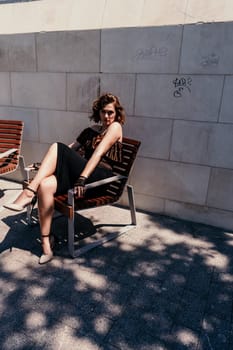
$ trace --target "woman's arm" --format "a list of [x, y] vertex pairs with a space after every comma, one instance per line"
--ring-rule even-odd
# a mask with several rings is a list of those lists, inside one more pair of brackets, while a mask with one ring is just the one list
[[102, 140], [98, 145], [86, 165], [80, 176], [89, 177], [96, 167], [100, 161], [102, 157], [111, 147], [114, 143], [118, 141], [122, 142], [122, 126], [117, 122], [113, 122], [108, 128], [108, 129], [105, 135]]

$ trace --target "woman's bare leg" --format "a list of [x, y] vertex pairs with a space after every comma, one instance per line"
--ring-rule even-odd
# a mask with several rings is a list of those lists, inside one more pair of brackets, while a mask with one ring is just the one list
[[[31, 181], [30, 186], [34, 191], [38, 191], [37, 190], [41, 183], [43, 179], [47, 178], [53, 174], [56, 168], [57, 158], [57, 143], [53, 143], [50, 147], [44, 158], [38, 171], [33, 180]], [[30, 203], [31, 199], [32, 198], [34, 194], [30, 191], [26, 189], [25, 188], [22, 192], [16, 199], [13, 203], [21, 206], [25, 206]]]
[[40, 226], [41, 232], [42, 248], [44, 254], [50, 254], [51, 252], [49, 237], [51, 226], [54, 209], [54, 194], [57, 188], [57, 181], [55, 175], [50, 175], [52, 176], [47, 177], [42, 180], [38, 189], [38, 206]]

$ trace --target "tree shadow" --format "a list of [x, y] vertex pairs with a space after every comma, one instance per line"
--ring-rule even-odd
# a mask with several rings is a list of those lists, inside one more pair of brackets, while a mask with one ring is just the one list
[[[145, 221], [141, 221], [137, 231], [129, 232], [121, 238], [95, 249], [76, 259], [58, 258], [54, 263], [40, 267], [29, 259], [25, 261], [25, 254], [15, 256], [3, 249], [0, 264], [0, 272], [2, 295], [0, 327], [1, 331], [0, 348], [4, 350], [9, 348], [24, 349], [65, 348], [69, 343], [73, 348], [88, 349], [165, 349], [169, 350], [180, 349], [213, 349], [230, 350], [232, 343], [232, 319], [233, 281], [232, 277], [233, 237], [232, 233], [213, 227], [156, 215], [149, 215]], [[25, 228], [19, 224], [22, 214], [12, 219], [9, 233], [11, 242], [18, 235], [25, 236], [25, 242], [16, 242], [18, 249], [26, 249], [30, 232], [33, 243], [39, 232], [39, 227]], [[54, 229], [65, 230], [65, 224], [61, 218], [53, 221]], [[101, 228], [102, 224], [93, 218], [93, 224], [83, 218], [84, 226]], [[15, 267], [9, 266], [10, 256], [15, 262]], [[32, 242], [33, 251], [33, 255], [36, 249]]]
[[25, 213], [16, 213], [15, 215], [11, 215], [6, 217], [1, 220], [9, 229], [3, 237], [2, 237], [0, 245], [0, 254], [7, 250], [15, 248], [20, 250], [24, 250], [29, 251], [33, 254], [38, 255], [38, 251], [37, 246], [38, 245], [37, 241], [39, 237], [39, 226], [34, 225], [32, 228], [27, 221]]

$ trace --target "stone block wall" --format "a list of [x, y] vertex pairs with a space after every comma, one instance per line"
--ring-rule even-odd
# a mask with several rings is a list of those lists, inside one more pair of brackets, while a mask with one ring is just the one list
[[[124, 128], [125, 135], [143, 141], [130, 181], [135, 187], [137, 208], [232, 229], [233, 225], [233, 160], [232, 156], [233, 146], [233, 60], [233, 22], [228, 22], [217, 23], [161, 26], [48, 32], [5, 35], [0, 35], [0, 118], [21, 119], [25, 121], [23, 152], [27, 163], [34, 161], [40, 161], [49, 144], [55, 141], [70, 143], [84, 127], [88, 126], [91, 103], [100, 93], [110, 91], [118, 95], [127, 112], [127, 122]], [[10, 176], [20, 178], [19, 172]]]

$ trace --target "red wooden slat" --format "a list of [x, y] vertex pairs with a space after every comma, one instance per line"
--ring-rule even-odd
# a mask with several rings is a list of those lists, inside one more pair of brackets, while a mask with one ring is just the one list
[[18, 154], [19, 156], [22, 140], [22, 136], [24, 123], [22, 121], [14, 120], [6, 120], [0, 119], [0, 153], [1, 153], [13, 148], [18, 150], [16, 152], [6, 157], [0, 158], [0, 174], [6, 174], [11, 172], [17, 169], [19, 163], [19, 159]]

